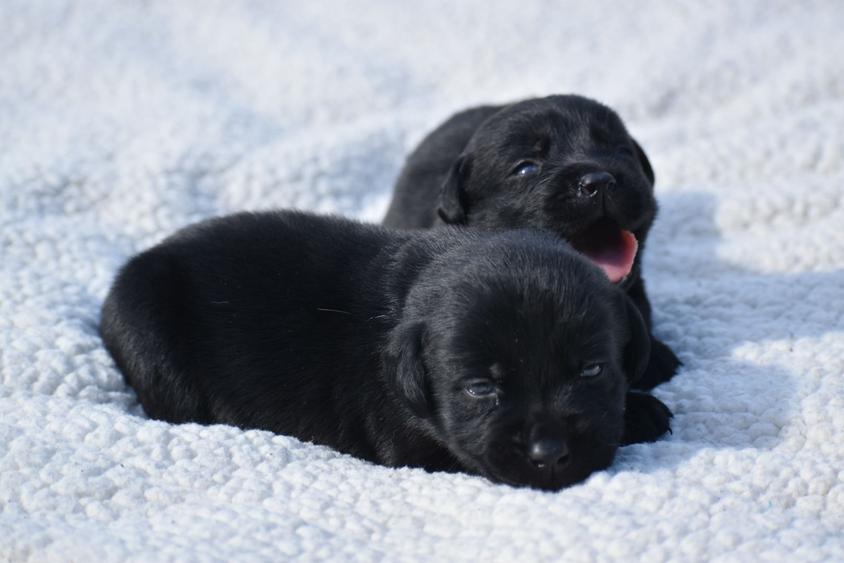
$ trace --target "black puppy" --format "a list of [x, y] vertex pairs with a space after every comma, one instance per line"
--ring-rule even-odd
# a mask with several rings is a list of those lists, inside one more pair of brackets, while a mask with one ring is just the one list
[[[385, 226], [400, 228], [426, 228], [443, 224], [467, 225], [488, 229], [530, 227], [549, 230], [567, 239], [576, 249], [604, 268], [611, 280], [620, 283], [641, 312], [650, 330], [651, 310], [640, 271], [640, 257], [658, 208], [653, 195], [654, 173], [645, 152], [629, 134], [618, 115], [609, 108], [586, 98], [568, 95], [527, 100], [510, 105], [477, 107], [454, 115], [426, 137], [409, 157], [396, 185], [393, 200], [384, 221]], [[652, 338], [650, 365], [637, 385], [646, 390], [673, 377], [680, 361], [664, 343]]]
[[639, 313], [598, 268], [547, 233], [516, 230], [483, 237], [468, 230], [444, 229], [423, 233], [395, 232], [340, 219], [289, 212], [237, 215], [193, 225], [133, 259], [121, 270], [102, 309], [101, 333], [108, 348], [150, 416], [174, 422], [223, 423], [291, 435], [382, 464], [479, 473], [494, 481], [552, 489], [572, 484], [610, 463], [619, 443], [655, 439], [668, 430], [670, 411], [653, 396], [628, 392], [627, 374], [639, 375], [647, 362], [648, 336]]

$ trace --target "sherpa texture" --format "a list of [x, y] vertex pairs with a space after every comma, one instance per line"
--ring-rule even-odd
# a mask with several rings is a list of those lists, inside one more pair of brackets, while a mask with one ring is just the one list
[[[0, 560], [97, 561], [330, 559], [491, 561], [580, 560], [844, 560], [844, 63], [844, 2], [755, 1], [687, 2], [400, 2], [154, 1], [148, 2], [3, 0], [0, 11]], [[147, 419], [102, 346], [97, 330], [99, 308], [116, 270], [126, 258], [196, 219], [247, 209], [293, 207], [379, 220], [403, 158], [424, 133], [459, 108], [568, 91], [592, 96], [616, 108], [653, 159], [662, 209], [646, 255], [645, 275], [655, 307], [655, 330], [685, 362], [677, 378], [655, 391], [675, 411], [674, 434], [657, 443], [624, 448], [612, 468], [554, 495], [493, 484], [477, 477], [378, 467], [292, 438], [222, 426], [172, 425]]]

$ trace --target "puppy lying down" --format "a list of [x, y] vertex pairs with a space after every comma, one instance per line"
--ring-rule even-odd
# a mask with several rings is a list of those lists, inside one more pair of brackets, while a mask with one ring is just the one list
[[120, 272], [102, 310], [101, 332], [106, 345], [150, 417], [175, 422], [221, 423], [290, 435], [385, 465], [477, 473], [494, 481], [554, 490], [581, 480], [610, 463], [619, 444], [656, 439], [668, 429], [670, 411], [653, 396], [627, 391], [648, 362], [648, 334], [640, 314], [599, 268], [549, 234], [523, 230], [484, 235], [454, 228], [416, 233], [396, 232], [347, 220], [290, 212], [232, 215], [191, 226], [130, 260]]
[[[651, 310], [641, 273], [640, 262], [650, 228], [658, 210], [653, 193], [654, 173], [646, 153], [627, 131], [620, 117], [612, 109], [592, 100], [571, 94], [525, 100], [511, 105], [475, 107], [456, 114], [432, 131], [408, 158], [395, 186], [393, 198], [383, 224], [395, 228], [426, 228], [446, 224], [457, 224], [489, 230], [527, 227], [548, 230], [569, 241], [572, 246], [606, 271], [611, 280], [622, 286], [639, 309], [650, 329]], [[636, 386], [646, 390], [673, 377], [680, 362], [666, 344], [652, 338], [650, 364]]]

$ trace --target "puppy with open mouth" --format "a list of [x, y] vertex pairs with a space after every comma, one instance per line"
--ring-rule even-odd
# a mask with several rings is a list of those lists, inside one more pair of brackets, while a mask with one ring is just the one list
[[[641, 255], [658, 208], [653, 194], [654, 172], [644, 151], [628, 133], [619, 116], [607, 106], [583, 97], [558, 95], [501, 106], [482, 106], [456, 114], [428, 135], [408, 158], [395, 187], [393, 198], [383, 224], [403, 229], [424, 228], [445, 224], [494, 229], [529, 227], [548, 230], [568, 240], [573, 247], [604, 269], [610, 280], [621, 285], [640, 310], [650, 330], [652, 312], [641, 275]], [[667, 345], [652, 338], [650, 363], [638, 386], [646, 390], [673, 377], [680, 362]]]
[[150, 417], [175, 422], [221, 423], [299, 437], [380, 464], [480, 474], [496, 482], [554, 490], [579, 481], [609, 464], [620, 444], [656, 439], [668, 429], [670, 411], [653, 396], [629, 391], [630, 381], [642, 373], [648, 361], [649, 337], [640, 313], [602, 270], [550, 234], [532, 230], [503, 231], [490, 235], [467, 229], [441, 229], [412, 233], [294, 211], [234, 215], [193, 225], [130, 260], [119, 273], [102, 310], [101, 331], [104, 342]]

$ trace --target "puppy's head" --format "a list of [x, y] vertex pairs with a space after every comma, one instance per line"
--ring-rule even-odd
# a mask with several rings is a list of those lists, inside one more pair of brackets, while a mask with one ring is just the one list
[[653, 195], [654, 174], [648, 159], [641, 147], [628, 133], [619, 116], [606, 106], [580, 96], [552, 96], [547, 98], [529, 100], [506, 106], [486, 120], [478, 129], [454, 164], [441, 192], [438, 214], [442, 222], [490, 228], [530, 227], [550, 230], [565, 238], [579, 251], [603, 268], [613, 282], [621, 281], [632, 269], [638, 245], [642, 245], [658, 209]]
[[457, 255], [446, 255], [411, 291], [402, 323], [393, 331], [390, 349], [397, 393], [433, 434], [465, 468], [497, 482], [554, 490], [577, 482], [610, 463], [622, 437], [624, 397], [629, 384], [626, 374], [640, 375], [648, 359], [648, 337], [643, 321], [624, 294], [584, 258], [550, 236], [518, 230], [481, 239]]

